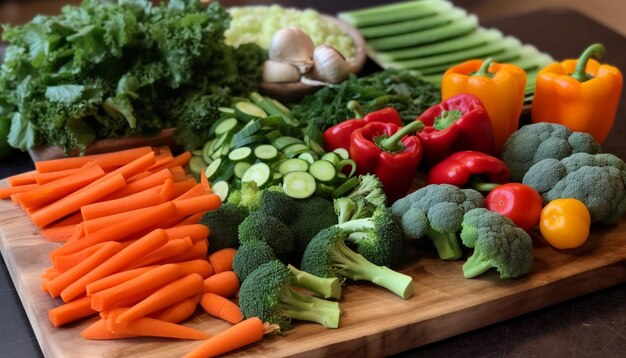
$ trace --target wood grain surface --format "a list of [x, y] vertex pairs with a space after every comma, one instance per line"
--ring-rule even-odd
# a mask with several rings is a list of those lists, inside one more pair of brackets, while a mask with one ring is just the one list
[[[415, 295], [406, 301], [387, 291], [366, 283], [351, 283], [346, 286], [340, 303], [344, 312], [338, 329], [326, 329], [316, 324], [296, 323], [295, 328], [280, 336], [267, 337], [261, 342], [232, 354], [239, 357], [256, 356], [340, 357], [345, 356], [374, 357], [393, 354], [481, 327], [626, 281], [626, 220], [622, 220], [616, 227], [594, 227], [587, 243], [581, 248], [571, 251], [556, 251], [542, 243], [541, 238], [535, 237], [535, 265], [530, 275], [516, 280], [501, 281], [494, 271], [473, 280], [462, 278], [461, 262], [444, 262], [436, 258], [431, 250], [420, 250], [414, 245], [408, 246], [407, 251], [411, 259], [399, 270], [412, 276], [415, 282]], [[60, 304], [60, 300], [53, 300], [40, 289], [40, 275], [49, 265], [47, 253], [60, 244], [47, 242], [24, 214], [11, 201], [0, 201], [0, 249], [45, 357], [179, 357], [200, 342], [147, 338], [110, 341], [88, 341], [81, 338], [78, 333], [94, 320], [88, 320], [61, 328], [54, 328], [48, 321], [47, 310]], [[228, 327], [226, 323], [199, 312], [185, 324], [214, 334]], [[4, 179], [0, 187], [8, 185]]]

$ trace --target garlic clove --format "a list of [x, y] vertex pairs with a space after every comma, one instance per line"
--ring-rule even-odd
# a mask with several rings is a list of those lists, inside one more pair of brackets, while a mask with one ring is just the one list
[[313, 57], [314, 65], [310, 72], [307, 74], [309, 78], [329, 83], [338, 83], [346, 79], [351, 74], [351, 66], [341, 54], [337, 50], [330, 46], [324, 45], [320, 45], [315, 48]]
[[270, 60], [266, 60], [263, 65], [263, 81], [272, 83], [277, 82], [296, 82], [300, 80], [301, 75], [298, 69], [294, 66], [290, 64]]
[[309, 78], [305, 75], [300, 78], [300, 82], [308, 86], [316, 87], [325, 86], [329, 84], [329, 83]]
[[286, 63], [296, 66], [301, 73], [306, 73], [313, 65], [313, 61], [314, 45], [311, 37], [299, 28], [291, 26], [283, 28], [275, 33], [272, 38], [269, 48], [269, 60]]

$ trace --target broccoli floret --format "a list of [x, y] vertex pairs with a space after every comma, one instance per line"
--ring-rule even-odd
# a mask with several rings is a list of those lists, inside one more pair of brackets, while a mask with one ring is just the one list
[[405, 299], [409, 298], [414, 292], [414, 284], [411, 277], [382, 266], [376, 265], [366, 259], [360, 254], [349, 248], [345, 242], [350, 235], [338, 227], [334, 226], [320, 231], [311, 241], [307, 247], [302, 258], [301, 269], [317, 276], [324, 277], [333, 277], [348, 278], [356, 281], [361, 280], [369, 281], [387, 289]]
[[286, 224], [291, 223], [295, 218], [295, 211], [291, 209], [296, 205], [295, 203], [296, 199], [294, 199], [285, 194], [281, 191], [275, 191], [268, 188], [267, 190], [263, 190], [260, 199], [258, 211], [267, 215], [274, 216]]
[[516, 227], [513, 221], [495, 212], [482, 208], [476, 208], [465, 213], [462, 225], [461, 238], [464, 245], [470, 248], [474, 248], [474, 252], [462, 266], [464, 277], [469, 278], [477, 277], [492, 268], [496, 268], [502, 279], [515, 278], [527, 273], [532, 269], [533, 262], [532, 239], [523, 229]]
[[349, 233], [347, 240], [356, 244], [357, 252], [364, 256], [368, 260], [377, 265], [392, 267], [398, 265], [403, 255], [403, 251], [402, 232], [398, 224], [394, 222], [389, 208], [381, 207], [374, 212], [372, 217], [353, 220], [342, 223], [336, 226]]
[[296, 205], [292, 209], [286, 208], [288, 210], [292, 210], [295, 216], [293, 220], [289, 225], [290, 229], [292, 230], [295, 241], [295, 248], [294, 252], [297, 257], [296, 260], [301, 256], [311, 239], [321, 230], [337, 224], [337, 216], [335, 215], [332, 202], [319, 196], [312, 196], [305, 199], [299, 199], [294, 201]]
[[591, 215], [591, 221], [609, 224], [614, 224], [618, 222], [626, 211], [626, 165], [621, 159], [611, 154], [597, 154], [577, 153], [561, 160], [553, 159], [545, 159], [532, 166], [523, 178], [523, 183], [529, 185], [534, 188], [541, 194], [545, 204], [550, 201], [560, 198], [575, 198], [583, 202], [589, 210]]
[[294, 236], [288, 226], [275, 217], [258, 212], [253, 212], [238, 226], [238, 236], [240, 245], [250, 241], [260, 240], [265, 242], [270, 246], [278, 258], [283, 258], [290, 254], [294, 248]]
[[396, 201], [391, 208], [394, 220], [399, 223], [405, 238], [412, 240], [426, 236], [431, 240], [440, 258], [444, 260], [457, 260], [463, 255], [457, 239], [457, 233], [460, 229], [464, 214], [470, 210], [480, 207], [484, 207], [484, 198], [478, 191], [471, 189], [463, 189], [447, 184], [433, 184], [422, 188]]
[[262, 192], [254, 181], [247, 181], [242, 183], [242, 185], [240, 189], [234, 191], [228, 196], [227, 201], [235, 205], [245, 208], [249, 210], [254, 210], [258, 209]]
[[220, 205], [217, 209], [206, 212], [200, 220], [200, 223], [205, 225], [210, 228], [209, 243], [209, 250], [212, 252], [225, 248], [237, 248], [239, 244], [238, 237], [238, 226], [244, 221], [248, 214], [247, 210], [227, 202]]
[[353, 214], [357, 211], [357, 203], [353, 200], [349, 198], [345, 197], [341, 197], [333, 200], [333, 206], [336, 214], [338, 218], [338, 223], [340, 224], [348, 221], [352, 219]]
[[359, 198], [363, 198], [370, 207], [371, 205], [371, 211], [375, 210], [375, 208], [386, 205], [387, 199], [381, 183], [377, 176], [370, 174], [367, 174], [359, 176], [360, 184], [352, 191], [346, 197], [353, 199]]
[[259, 240], [250, 240], [240, 245], [233, 259], [233, 271], [238, 275], [240, 282], [244, 281], [248, 275], [258, 267], [263, 264], [277, 259], [271, 247], [266, 242]]
[[512, 181], [521, 182], [525, 174], [533, 165], [544, 159], [552, 158], [559, 160], [567, 157], [575, 153], [585, 153], [596, 154], [601, 151], [600, 145], [589, 133], [573, 132], [565, 126], [553, 123], [541, 122], [524, 126], [512, 134], [505, 143], [502, 153], [502, 160], [507, 164], [511, 171]]
[[[299, 280], [299, 276], [294, 274], [289, 268], [276, 259], [260, 266], [247, 276], [241, 285], [239, 293], [239, 304], [243, 314], [246, 318], [253, 317], [258, 317], [263, 321], [278, 325], [283, 330], [291, 328], [291, 320], [293, 319], [317, 322], [328, 328], [338, 328], [341, 311], [338, 303], [333, 301], [311, 296], [300, 292], [297, 288], [302, 286]], [[325, 285], [327, 281], [320, 281], [320, 285]]]

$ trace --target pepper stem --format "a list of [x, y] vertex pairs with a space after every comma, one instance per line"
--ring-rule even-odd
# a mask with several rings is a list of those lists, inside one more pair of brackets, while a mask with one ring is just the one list
[[491, 76], [491, 75], [488, 71], [493, 61], [491, 58], [487, 58], [478, 70], [471, 75], [476, 76]]
[[423, 122], [419, 121], [414, 121], [401, 128], [395, 133], [391, 136], [380, 141], [378, 144], [381, 149], [388, 152], [394, 152], [398, 151], [402, 148], [401, 139], [406, 135], [412, 132], [418, 132], [423, 130], [424, 126]]
[[596, 43], [589, 46], [582, 54], [578, 60], [575, 70], [570, 76], [580, 82], [584, 82], [593, 78], [592, 76], [586, 73], [586, 67], [589, 60], [592, 56], [599, 58], [603, 56], [605, 49], [603, 45], [599, 43]]
[[443, 130], [451, 126], [457, 120], [462, 116], [462, 112], [458, 110], [444, 111], [446, 110], [442, 111], [438, 117], [436, 117], [434, 122], [433, 127], [438, 130]]
[[482, 178], [478, 177], [474, 177], [471, 181], [470, 179], [469, 187], [480, 192], [489, 192], [496, 188], [497, 187], [502, 185], [503, 184], [495, 183], [491, 183], [483, 181]]
[[356, 119], [360, 119], [363, 118], [363, 110], [361, 105], [358, 101], [354, 100], [350, 100], [347, 104], [347, 108], [352, 111], [354, 112], [355, 116]]

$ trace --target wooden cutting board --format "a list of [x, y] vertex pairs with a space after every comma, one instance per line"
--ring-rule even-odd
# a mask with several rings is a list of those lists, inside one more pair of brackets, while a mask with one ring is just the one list
[[[535, 265], [531, 274], [523, 278], [507, 281], [500, 280], [495, 271], [472, 280], [463, 278], [461, 271], [462, 262], [444, 262], [434, 257], [432, 250], [421, 250], [423, 257], [416, 256], [417, 248], [409, 245], [408, 252], [412, 259], [399, 270], [412, 276], [415, 282], [415, 295], [406, 301], [381, 288], [365, 283], [351, 283], [346, 286], [340, 303], [344, 312], [338, 329], [326, 329], [316, 324], [296, 323], [295, 328], [280, 336], [266, 337], [262, 342], [236, 352], [232, 356], [260, 356], [337, 357], [344, 356], [375, 357], [393, 354], [497, 322], [626, 281], [626, 220], [622, 220], [616, 227], [594, 227], [591, 237], [583, 247], [573, 251], [557, 251], [546, 246], [536, 237]], [[148, 338], [130, 339], [114, 341], [88, 341], [81, 338], [78, 333], [94, 319], [60, 328], [54, 328], [48, 321], [47, 310], [61, 303], [59, 299], [53, 300], [40, 289], [40, 275], [50, 264], [46, 254], [60, 244], [47, 242], [19, 209], [9, 201], [3, 200], [0, 204], [0, 250], [45, 357], [180, 357], [200, 342]], [[184, 324], [215, 334], [227, 328], [228, 324], [198, 311], [194, 318]], [[0, 187], [8, 185], [4, 179]]]

